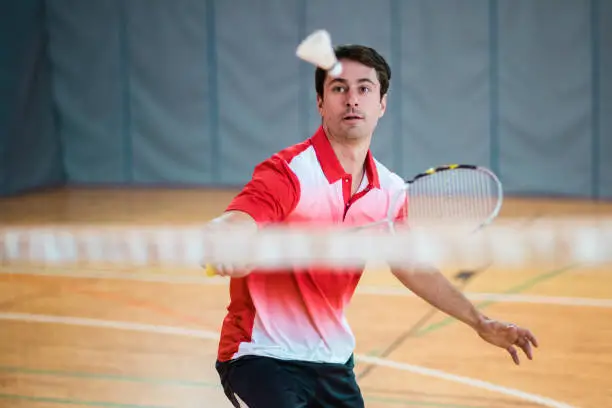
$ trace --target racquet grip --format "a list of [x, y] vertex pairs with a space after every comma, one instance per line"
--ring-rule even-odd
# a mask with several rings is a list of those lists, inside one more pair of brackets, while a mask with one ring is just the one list
[[206, 275], [209, 277], [213, 277], [217, 275], [217, 272], [215, 267], [210, 264], [206, 264]]

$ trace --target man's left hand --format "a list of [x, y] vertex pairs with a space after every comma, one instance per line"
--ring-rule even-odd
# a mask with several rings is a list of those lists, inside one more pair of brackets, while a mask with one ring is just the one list
[[486, 341], [494, 345], [505, 349], [512, 357], [516, 365], [520, 364], [517, 347], [523, 350], [529, 360], [533, 360], [532, 345], [538, 348], [538, 342], [534, 335], [527, 329], [519, 327], [513, 324], [505, 323], [490, 319], [485, 319], [477, 329], [479, 336]]

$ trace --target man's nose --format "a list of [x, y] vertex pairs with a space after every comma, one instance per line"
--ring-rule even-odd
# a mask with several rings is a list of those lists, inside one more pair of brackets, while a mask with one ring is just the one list
[[357, 92], [355, 90], [349, 89], [346, 94], [346, 105], [350, 107], [355, 107], [359, 104]]

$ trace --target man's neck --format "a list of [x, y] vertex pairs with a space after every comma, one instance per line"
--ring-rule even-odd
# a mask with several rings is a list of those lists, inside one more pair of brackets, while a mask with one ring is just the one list
[[330, 143], [341, 165], [346, 172], [352, 175], [354, 182], [360, 180], [363, 176], [365, 160], [369, 149], [370, 139], [366, 138], [358, 140], [349, 140], [336, 137], [330, 133], [327, 129], [326, 130]]

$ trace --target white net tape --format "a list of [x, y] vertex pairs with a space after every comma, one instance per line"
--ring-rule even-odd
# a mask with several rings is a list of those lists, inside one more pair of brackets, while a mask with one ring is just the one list
[[394, 265], [409, 265], [422, 262], [459, 265], [494, 261], [507, 267], [519, 267], [536, 262], [570, 262], [603, 263], [612, 261], [612, 219], [556, 218], [531, 221], [515, 218], [498, 221], [477, 233], [466, 234], [460, 225], [438, 225], [416, 230], [400, 230], [393, 234], [380, 230], [348, 231], [344, 229], [323, 229], [278, 227], [262, 229], [256, 234], [249, 234], [239, 227], [221, 231], [207, 231], [200, 226], [90, 227], [9, 227], [0, 229], [0, 259], [4, 264], [25, 263], [44, 265], [114, 264], [143, 266], [156, 265], [199, 267], [205, 262], [245, 264], [263, 267], [281, 268], [289, 265], [303, 267], [322, 264], [338, 267], [360, 266], [368, 262], [383, 262]]

